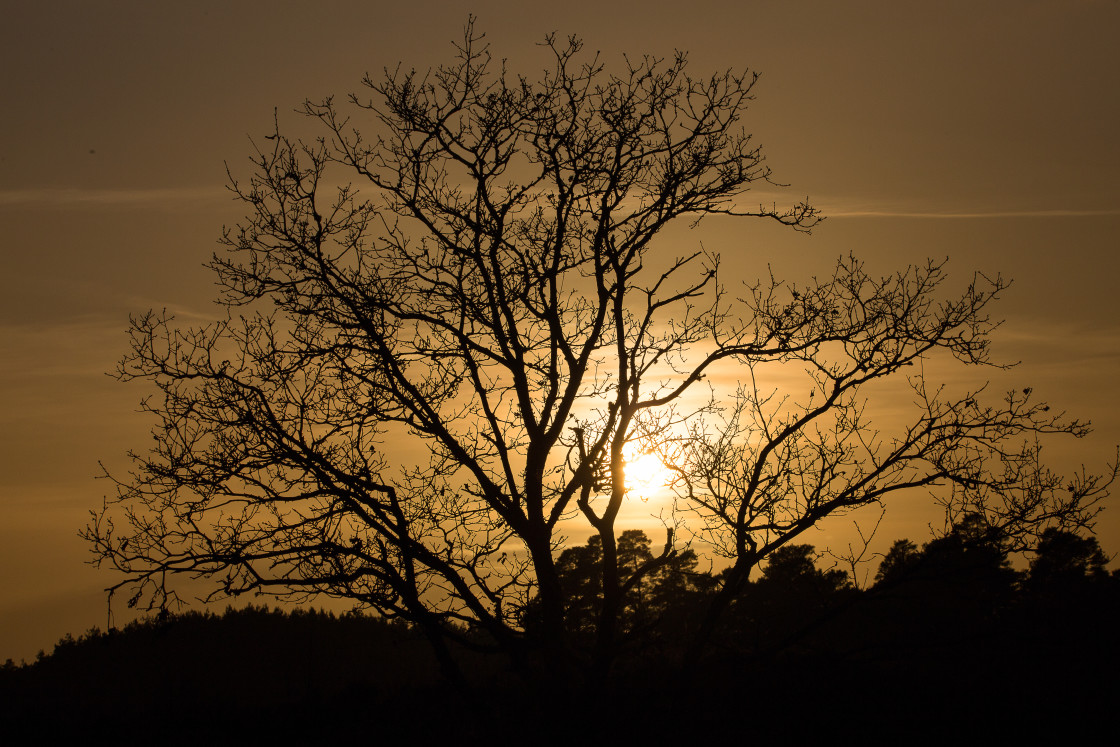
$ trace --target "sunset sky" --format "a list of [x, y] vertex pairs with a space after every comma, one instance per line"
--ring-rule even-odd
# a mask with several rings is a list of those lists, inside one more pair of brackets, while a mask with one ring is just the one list
[[[751, 280], [768, 271], [803, 282], [851, 251], [882, 274], [931, 258], [948, 257], [951, 277], [964, 285], [975, 270], [1015, 279], [997, 311], [1007, 320], [994, 339], [997, 359], [1022, 363], [1010, 372], [971, 372], [997, 388], [1030, 386], [1057, 409], [1094, 422], [1089, 438], [1047, 446], [1056, 467], [1102, 471], [1120, 443], [1120, 303], [1115, 285], [1120, 265], [1120, 3], [1115, 0], [1019, 0], [1003, 2], [705, 2], [424, 2], [339, 1], [301, 2], [27, 2], [7, 2], [0, 37], [0, 279], [0, 658], [31, 659], [66, 634], [106, 625], [104, 588], [112, 578], [85, 565], [90, 553], [77, 534], [110, 486], [96, 479], [99, 460], [116, 473], [127, 469], [126, 450], [147, 448], [149, 421], [136, 412], [145, 387], [120, 384], [105, 375], [127, 349], [128, 313], [168, 307], [188, 323], [216, 317], [213, 279], [204, 267], [222, 230], [242, 215], [226, 190], [226, 170], [247, 177], [251, 138], [269, 133], [275, 108], [282, 126], [303, 127], [293, 110], [303, 101], [356, 90], [363, 74], [397, 66], [425, 68], [449, 61], [469, 12], [512, 71], [535, 75], [548, 61], [538, 44], [549, 31], [579, 35], [612, 66], [626, 53], [664, 56], [687, 49], [693, 74], [745, 67], [762, 72], [747, 122], [778, 180], [791, 187], [758, 196], [781, 205], [809, 197], [829, 218], [809, 236], [754, 222], [709, 221], [694, 235], [678, 234], [722, 253], [727, 271]], [[915, 502], [887, 515], [882, 539], [926, 539], [932, 516]], [[1106, 553], [1120, 553], [1120, 505], [1105, 512], [1097, 530]], [[822, 548], [825, 533], [804, 538]]]

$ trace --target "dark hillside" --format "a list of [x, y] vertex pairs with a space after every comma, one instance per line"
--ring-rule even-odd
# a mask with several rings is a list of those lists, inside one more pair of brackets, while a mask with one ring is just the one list
[[93, 631], [78, 639], [62, 639], [52, 654], [27, 667], [7, 668], [1, 678], [5, 721], [30, 738], [60, 733], [105, 737], [126, 743], [187, 741], [191, 737], [234, 732], [248, 736], [350, 733], [360, 715], [390, 702], [395, 710], [412, 699], [399, 696], [406, 690], [410, 695], [438, 686], [437, 671], [426, 643], [404, 627], [368, 617], [334, 615], [312, 611], [285, 612], [254, 607], [228, 611], [222, 616], [193, 613], [134, 624], [109, 634]]
[[[1107, 573], [1098, 547], [1057, 533], [1045, 540], [1028, 572], [1012, 571], [1003, 553], [955, 534], [923, 546], [897, 542], [872, 588], [855, 589], [837, 572], [816, 569], [810, 546], [789, 546], [743, 594], [707, 656], [689, 670], [679, 659], [693, 609], [702, 605], [711, 581], [688, 565], [688, 585], [669, 574], [627, 604], [634, 620], [632, 644], [602, 691], [579, 686], [563, 691], [547, 682], [526, 683], [507, 672], [503, 661], [457, 652], [470, 685], [466, 692], [444, 683], [425, 639], [404, 625], [362, 616], [248, 608], [215, 615], [191, 613], [129, 625], [120, 631], [67, 638], [33, 665], [0, 669], [0, 711], [7, 736], [27, 745], [66, 737], [86, 743], [198, 744], [239, 740], [249, 743], [402, 742], [424, 744], [452, 739], [479, 744], [532, 735], [531, 744], [561, 741], [631, 743], [635, 740], [740, 741], [745, 737], [799, 741], [830, 735], [919, 743], [966, 734], [973, 741], [1058, 736], [1079, 741], [1110, 725], [1120, 688], [1120, 575]], [[589, 605], [597, 591], [574, 570], [565, 581], [583, 588]], [[574, 616], [573, 639], [578, 642], [582, 617]]]

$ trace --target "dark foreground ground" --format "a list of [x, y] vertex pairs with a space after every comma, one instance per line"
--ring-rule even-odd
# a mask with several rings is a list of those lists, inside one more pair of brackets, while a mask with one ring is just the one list
[[1045, 739], [1088, 740], [1114, 734], [1120, 658], [1116, 641], [1116, 604], [1024, 606], [997, 619], [940, 619], [928, 610], [899, 625], [896, 605], [861, 604], [829, 616], [823, 631], [779, 647], [746, 649], [728, 638], [691, 678], [682, 675], [660, 645], [630, 658], [605, 694], [574, 691], [545, 696], [505, 673], [497, 662], [467, 661], [475, 686], [465, 695], [442, 682], [424, 641], [404, 627], [369, 618], [251, 608], [216, 617], [192, 614], [62, 641], [51, 654], [28, 666], [7, 665], [0, 673], [0, 741], [11, 744], [57, 743], [60, 738], [83, 744], [267, 744], [437, 744], [453, 738], [465, 744], [650, 743], [713, 744], [798, 743], [817, 738], [868, 743], [926, 743], [949, 738], [971, 742]]

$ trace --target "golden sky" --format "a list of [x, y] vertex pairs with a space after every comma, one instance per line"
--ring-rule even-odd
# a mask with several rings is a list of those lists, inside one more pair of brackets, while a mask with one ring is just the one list
[[[225, 190], [226, 170], [248, 174], [249, 136], [264, 137], [276, 107], [282, 122], [296, 127], [299, 102], [356, 89], [361, 76], [398, 63], [423, 68], [449, 60], [469, 10], [512, 70], [535, 74], [546, 62], [537, 44], [547, 32], [577, 33], [611, 65], [624, 53], [662, 55], [688, 49], [693, 73], [748, 67], [762, 72], [747, 125], [788, 190], [763, 197], [789, 203], [808, 195], [830, 218], [809, 236], [749, 223], [706, 221], [704, 246], [722, 253], [726, 268], [751, 279], [771, 265], [777, 275], [799, 280], [828, 271], [838, 256], [852, 252], [883, 273], [929, 257], [950, 257], [950, 271], [963, 284], [975, 269], [1016, 279], [999, 310], [1008, 320], [996, 337], [995, 355], [1023, 364], [996, 379], [997, 386], [1031, 386], [1058, 409], [1093, 420], [1096, 430], [1087, 440], [1048, 447], [1059, 464], [1101, 470], [1120, 442], [1120, 336], [1116, 282], [1120, 265], [1120, 44], [1120, 3], [1115, 0], [1018, 0], [1002, 2], [661, 2], [372, 2], [171, 2], [7, 2], [0, 37], [0, 279], [0, 658], [30, 658], [65, 634], [105, 624], [104, 577], [83, 564], [89, 553], [76, 534], [109, 486], [93, 480], [100, 460], [116, 471], [127, 467], [126, 449], [145, 449], [149, 423], [135, 412], [144, 388], [117, 384], [105, 375], [125, 350], [128, 313], [167, 307], [186, 320], [213, 316], [214, 286], [202, 264], [215, 249], [220, 229], [240, 216]], [[904, 506], [881, 529], [886, 542], [905, 535], [921, 542], [929, 516]], [[1120, 507], [1105, 514], [1098, 528], [1106, 552], [1120, 552]], [[805, 538], [823, 547], [825, 535]]]

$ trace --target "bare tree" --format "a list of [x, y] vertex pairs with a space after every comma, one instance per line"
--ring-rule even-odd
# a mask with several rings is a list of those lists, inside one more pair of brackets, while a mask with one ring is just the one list
[[[925, 488], [944, 508], [949, 529], [964, 515], [979, 519], [1008, 539], [1010, 551], [1024, 549], [1048, 527], [1090, 527], [1117, 469], [1103, 476], [1083, 474], [1066, 481], [1041, 465], [1039, 434], [1087, 435], [1088, 425], [1050, 412], [1050, 406], [1031, 399], [1031, 389], [1009, 392], [997, 403], [983, 403], [986, 385], [953, 394], [926, 381], [925, 361], [950, 356], [967, 365], [990, 366], [990, 334], [997, 325], [987, 312], [1006, 282], [977, 275], [958, 299], [939, 300], [938, 288], [945, 283], [944, 262], [931, 262], [882, 279], [870, 277], [855, 259], [842, 260], [833, 276], [801, 288], [773, 282], [755, 286], [746, 300], [755, 338], [771, 345], [762, 356], [736, 355], [745, 381], [716, 419], [694, 421], [688, 439], [672, 453], [677, 466], [679, 509], [697, 516], [701, 536], [732, 563], [723, 575], [724, 582], [704, 620], [696, 645], [706, 642], [727, 605], [742, 590], [752, 569], [763, 559], [824, 519], [870, 505], [882, 506], [893, 494]], [[916, 407], [911, 421], [892, 435], [881, 432], [867, 415], [868, 397], [862, 390], [887, 377], [906, 377]], [[759, 387], [756, 376], [761, 363], [801, 374], [800, 397]]]
[[[177, 575], [217, 580], [215, 595], [262, 591], [297, 599], [326, 594], [414, 622], [426, 632], [449, 672], [454, 672], [446, 641], [496, 645], [522, 664], [542, 651], [546, 665], [562, 669], [573, 657], [564, 625], [566, 603], [555, 560], [566, 526], [588, 525], [600, 539], [601, 599], [593, 648], [584, 661], [602, 675], [616, 654], [625, 594], [675, 552], [671, 528], [661, 555], [635, 569], [620, 564], [616, 523], [628, 496], [624, 448], [632, 441], [676, 459], [680, 510], [700, 515], [699, 533], [733, 560], [700, 641], [758, 561], [821, 519], [907, 489], [948, 483], [1000, 516], [1020, 509], [998, 502], [1025, 484], [1027, 471], [990, 475], [989, 456], [1020, 465], [1007, 443], [1028, 433], [1085, 431], [1019, 394], [996, 406], [980, 405], [978, 392], [947, 400], [910, 366], [941, 350], [968, 364], [987, 364], [988, 307], [1005, 285], [979, 276], [957, 300], [936, 301], [944, 271], [938, 262], [875, 281], [853, 260], [842, 260], [833, 277], [800, 290], [771, 279], [735, 298], [720, 282], [718, 256], [697, 250], [666, 258], [651, 242], [668, 223], [713, 215], [765, 218], [805, 231], [820, 220], [813, 206], [747, 207], [747, 191], [772, 175], [741, 122], [757, 78], [753, 73], [689, 76], [685, 57], [627, 59], [618, 74], [583, 53], [579, 39], [547, 38], [550, 66], [535, 80], [508, 74], [469, 23], [455, 62], [427, 73], [388, 71], [344, 104], [307, 102], [302, 112], [325, 129], [315, 141], [292, 140], [277, 129], [256, 152], [252, 178], [231, 183], [249, 216], [223, 236], [227, 251], [213, 259], [228, 317], [207, 327], [185, 329], [156, 312], [133, 319], [131, 352], [120, 365], [119, 378], [149, 380], [159, 391], [144, 407], [158, 419], [152, 451], [132, 455], [135, 467], [84, 532], [100, 562], [123, 572], [131, 603], [160, 607], [177, 600], [169, 579]], [[912, 426], [890, 439], [867, 429], [859, 396], [863, 384], [908, 372], [922, 407]], [[811, 400], [777, 409], [751, 383], [754, 371], [771, 364], [802, 365], [812, 377]], [[1068, 495], [1049, 494], [1017, 520], [1037, 524], [1039, 510], [1063, 526], [1090, 520], [1097, 484], [1089, 480]], [[738, 365], [745, 387], [689, 411], [683, 399], [718, 364]], [[519, 623], [531, 598], [536, 622], [530, 637]]]

